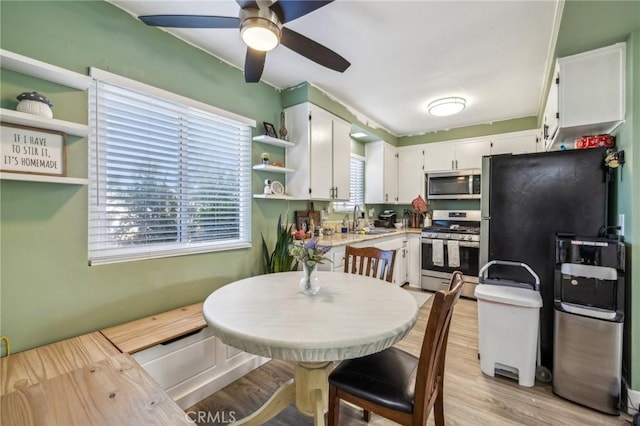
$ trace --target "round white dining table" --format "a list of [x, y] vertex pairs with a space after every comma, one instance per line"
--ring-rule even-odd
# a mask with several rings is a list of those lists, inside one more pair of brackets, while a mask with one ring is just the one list
[[206, 321], [220, 340], [226, 344], [256, 355], [296, 362], [294, 379], [284, 385], [255, 413], [237, 422], [237, 424], [261, 425], [294, 402], [302, 413], [314, 417], [316, 425], [323, 425], [327, 408], [328, 386], [327, 378], [333, 367], [333, 361], [359, 357], [378, 352], [389, 347], [404, 337], [413, 326], [418, 316], [417, 301], [405, 290], [387, 282], [375, 278], [339, 272], [317, 272], [323, 287], [314, 295], [303, 294], [297, 287], [303, 272], [286, 272], [256, 276], [231, 283], [213, 292], [204, 302], [203, 313]]

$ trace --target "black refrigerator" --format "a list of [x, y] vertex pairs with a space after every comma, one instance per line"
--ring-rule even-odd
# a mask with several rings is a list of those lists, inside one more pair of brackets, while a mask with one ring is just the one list
[[[551, 370], [553, 364], [555, 238], [558, 233], [597, 237], [606, 224], [608, 201], [608, 173], [604, 164], [605, 148], [597, 148], [516, 155], [499, 155], [483, 157], [481, 211], [480, 266], [491, 260], [503, 260], [527, 263], [540, 277], [540, 289], [543, 302], [540, 319], [540, 334], [541, 364]], [[491, 268], [491, 278], [511, 280], [528, 283], [531, 279], [523, 268], [498, 267]]]

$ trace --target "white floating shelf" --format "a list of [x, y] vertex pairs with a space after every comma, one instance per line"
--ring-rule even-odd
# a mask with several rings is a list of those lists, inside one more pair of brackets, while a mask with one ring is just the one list
[[270, 165], [266, 165], [261, 164], [257, 165], [253, 165], [253, 170], [266, 171], [270, 172], [285, 173], [295, 173], [296, 170], [288, 168]]
[[292, 196], [284, 195], [277, 195], [259, 194], [255, 194], [254, 193], [253, 198], [260, 199], [264, 199], [285, 200], [295, 200], [296, 198]]
[[87, 137], [89, 133], [89, 126], [82, 124], [34, 115], [12, 110], [1, 108], [0, 111], [0, 121], [7, 123], [58, 131], [77, 136], [83, 137]]
[[69, 87], [82, 90], [86, 90], [91, 84], [93, 80], [88, 76], [53, 65], [15, 53], [0, 48], [1, 63], [1, 67], [6, 69], [46, 80]]
[[2, 172], [0, 175], [0, 179], [3, 180], [26, 181], [31, 182], [58, 183], [64, 184], [85, 185], [89, 185], [89, 179], [83, 178], [79, 178], [59, 176], [51, 176], [31, 174], [13, 173]]
[[286, 147], [292, 147], [296, 145], [294, 143], [264, 135], [259, 135], [261, 136], [257, 136], [253, 137], [253, 141], [277, 146]]

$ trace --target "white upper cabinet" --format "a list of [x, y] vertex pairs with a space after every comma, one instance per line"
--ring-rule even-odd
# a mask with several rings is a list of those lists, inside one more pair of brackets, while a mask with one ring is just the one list
[[286, 154], [288, 167], [294, 168], [297, 172], [287, 175], [287, 191], [294, 197], [300, 199], [333, 200], [349, 200], [350, 125], [336, 116], [310, 103], [304, 103], [285, 109], [285, 120], [289, 133], [290, 141], [295, 145], [287, 148]]
[[558, 129], [559, 123], [558, 96], [559, 74], [559, 65], [556, 63], [548, 96], [543, 116], [542, 136], [546, 146], [547, 141], [552, 141], [555, 137]]
[[[558, 129], [554, 137], [547, 141], [547, 149], [559, 149], [562, 144], [571, 149], [576, 138], [586, 135], [592, 135], [612, 132], [625, 118], [625, 65], [626, 47], [625, 43], [619, 43], [614, 45], [558, 59], [557, 63], [558, 67]], [[545, 116], [552, 117], [553, 113], [545, 111]], [[548, 102], [548, 108], [554, 108]]]
[[333, 170], [334, 200], [350, 200], [350, 195], [349, 191], [350, 185], [350, 169], [351, 147], [351, 140], [350, 133], [351, 125], [341, 120], [333, 119]]
[[468, 139], [422, 144], [396, 148], [382, 141], [365, 144], [366, 159], [365, 168], [365, 203], [378, 204], [408, 204], [419, 195], [424, 195], [425, 173], [482, 168], [482, 157], [487, 155], [535, 153], [544, 150], [540, 130], [529, 130]]
[[398, 200], [398, 156], [396, 148], [382, 141], [365, 143], [365, 203], [380, 204], [395, 204]]
[[424, 145], [424, 171], [428, 172], [473, 169], [477, 169], [481, 168], [482, 162], [482, 156], [490, 154], [491, 142], [487, 137], [480, 139], [472, 139], [461, 141], [450, 141], [428, 144]]
[[490, 155], [490, 140], [486, 139], [477, 139], [458, 143], [456, 145], [456, 149], [455, 170], [473, 169], [480, 169], [482, 166], [482, 157], [486, 155]]
[[490, 154], [492, 155], [505, 154], [517, 154], [534, 153], [542, 150], [541, 148], [540, 135], [538, 130], [531, 131], [526, 131], [510, 133], [491, 137], [491, 145]]
[[454, 143], [448, 141], [446, 142], [430, 143], [424, 145], [424, 171], [427, 172], [452, 170], [454, 165], [455, 157], [455, 150]]
[[424, 195], [424, 155], [425, 145], [414, 145], [412, 146], [402, 147], [398, 148], [398, 204], [408, 204], [419, 195]]

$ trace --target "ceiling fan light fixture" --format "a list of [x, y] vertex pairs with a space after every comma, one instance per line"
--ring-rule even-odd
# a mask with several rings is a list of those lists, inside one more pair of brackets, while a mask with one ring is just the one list
[[466, 99], [459, 97], [447, 97], [430, 102], [427, 108], [429, 113], [434, 116], [448, 116], [456, 114], [460, 112], [465, 108], [466, 104]]
[[262, 51], [269, 51], [273, 49], [280, 43], [281, 31], [281, 26], [277, 17], [271, 10], [265, 10], [247, 9], [242, 11], [240, 30], [241, 37], [247, 46], [255, 50]]

